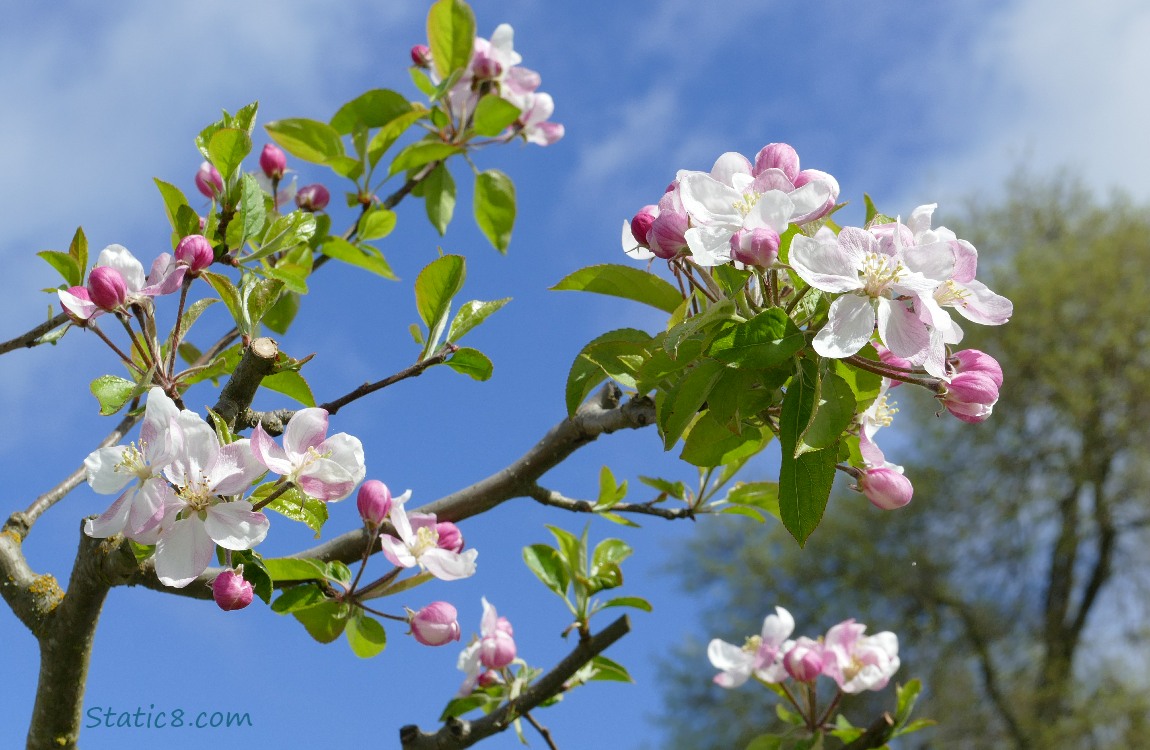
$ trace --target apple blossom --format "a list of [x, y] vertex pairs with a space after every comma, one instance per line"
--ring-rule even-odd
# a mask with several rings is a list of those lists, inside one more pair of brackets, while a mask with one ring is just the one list
[[158, 387], [153, 387], [148, 395], [138, 443], [101, 448], [87, 455], [84, 465], [87, 482], [96, 493], [107, 494], [119, 492], [135, 479], [134, 484], [121, 494], [103, 515], [85, 522], [85, 533], [90, 537], [103, 538], [122, 533], [140, 543], [141, 537], [161, 524], [168, 502], [174, 498], [172, 491], [160, 472], [174, 459], [170, 424], [180, 414], [177, 405]]
[[222, 195], [224, 187], [223, 179], [217, 168], [208, 161], [203, 161], [194, 178], [194, 182], [197, 189], [201, 194], [210, 199], [216, 199]]
[[499, 617], [496, 610], [486, 599], [482, 597], [483, 611], [479, 639], [471, 643], [461, 654], [457, 665], [460, 670], [465, 672], [466, 678], [460, 691], [461, 695], [469, 694], [485, 670], [499, 670], [508, 666], [515, 660], [517, 653], [512, 627], [506, 617]]
[[218, 575], [212, 583], [213, 599], [223, 611], [232, 611], [246, 608], [253, 600], [253, 585], [242, 577], [242, 565], [235, 570], [225, 570]]
[[127, 295], [127, 289], [125, 280], [118, 270], [109, 266], [99, 266], [93, 268], [89, 275], [87, 288], [91, 302], [104, 311], [114, 311], [124, 307]]
[[251, 549], [263, 540], [270, 525], [264, 513], [253, 511], [251, 503], [245, 500], [226, 501], [224, 497], [240, 494], [265, 470], [253, 455], [249, 440], [242, 439], [221, 447], [213, 429], [195, 413], [184, 409], [171, 423], [173, 458], [162, 471], [175, 488], [176, 501], [173, 520], [164, 522], [155, 553], [155, 570], [160, 581], [167, 586], [185, 587], [209, 566], [216, 545], [232, 550]]
[[410, 55], [413, 65], [420, 68], [426, 68], [430, 67], [431, 61], [431, 50], [426, 44], [415, 44], [410, 51]]
[[796, 680], [802, 682], [814, 682], [822, 672], [823, 666], [823, 647], [821, 643], [801, 635], [786, 652], [783, 658], [783, 664], [788, 674]]
[[299, 410], [293, 415], [284, 431], [282, 449], [258, 424], [252, 434], [252, 449], [257, 461], [273, 473], [278, 474], [299, 487], [305, 494], [325, 502], [336, 501], [348, 496], [365, 475], [364, 454], [360, 440], [343, 432], [327, 437], [328, 425], [328, 414], [325, 410], [313, 407]]
[[192, 275], [197, 275], [202, 271], [207, 269], [214, 261], [214, 250], [207, 238], [202, 235], [194, 234], [182, 238], [176, 248], [174, 254], [177, 262], [185, 266]]
[[460, 553], [440, 547], [437, 529], [434, 524], [434, 514], [422, 514], [424, 518], [417, 527], [409, 518], [404, 506], [411, 494], [410, 489], [402, 495], [394, 498], [389, 517], [398, 537], [386, 534], [381, 536], [382, 551], [389, 561], [400, 567], [409, 568], [417, 565], [441, 580], [457, 580], [474, 575], [477, 550], [473, 549]]
[[970, 423], [978, 423], [988, 419], [998, 398], [1003, 378], [1001, 367], [993, 357], [977, 350], [970, 349], [957, 352], [952, 356], [953, 372], [950, 382], [941, 386], [942, 391], [939, 397], [948, 411], [960, 420]]
[[438, 543], [441, 548], [458, 553], [462, 552], [465, 545], [464, 539], [462, 533], [456, 524], [449, 522], [440, 522], [436, 524], [436, 531], [438, 538]]
[[102, 315], [104, 311], [98, 308], [91, 300], [87, 288], [83, 286], [72, 286], [65, 290], [59, 290], [58, 295], [62, 308], [74, 324], [82, 326], [95, 317]]
[[843, 692], [852, 694], [867, 690], [881, 690], [900, 666], [897, 635], [888, 631], [881, 632], [871, 636], [863, 636], [866, 626], [849, 619], [832, 627], [826, 634], [823, 653], [824, 660], [823, 673], [833, 678]]
[[888, 464], [863, 470], [857, 480], [858, 488], [874, 506], [884, 510], [892, 510], [905, 506], [911, 501], [913, 494], [913, 487], [909, 479], [903, 475], [901, 465]]
[[715, 638], [708, 645], [707, 654], [711, 664], [721, 672], [714, 677], [714, 682], [723, 688], [735, 688], [746, 682], [752, 674], [759, 680], [769, 683], [777, 683], [786, 679], [787, 674], [782, 662], [783, 655], [792, 643], [787, 640], [794, 629], [794, 620], [788, 610], [776, 606], [776, 613], [765, 617], [760, 635], [749, 638], [742, 648]]
[[461, 634], [461, 629], [457, 620], [457, 609], [447, 602], [437, 601], [424, 607], [417, 612], [409, 612], [409, 624], [411, 628], [411, 635], [421, 644], [431, 646], [438, 646], [460, 640]]

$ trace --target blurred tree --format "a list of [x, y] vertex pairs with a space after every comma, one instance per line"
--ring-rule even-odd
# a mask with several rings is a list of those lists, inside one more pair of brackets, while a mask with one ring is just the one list
[[[725, 521], [712, 523], [675, 567], [688, 589], [712, 600], [703, 621], [707, 635], [732, 640], [758, 631], [762, 618], [778, 603], [794, 612], [798, 633], [815, 634], [847, 616], [898, 633], [904, 659], [899, 678], [924, 677], [928, 691], [919, 714], [940, 720], [940, 728], [908, 738], [910, 747], [1132, 747], [1144, 742], [1150, 706], [1147, 685], [1146, 571], [1150, 508], [1150, 213], [1119, 195], [1104, 205], [1073, 179], [1036, 180], [1023, 174], [1009, 184], [1002, 202], [971, 204], [954, 229], [985, 251], [978, 277], [1015, 302], [1015, 318], [1002, 327], [970, 327], [961, 348], [979, 348], [998, 358], [1007, 377], [992, 418], [980, 425], [963, 424], [904, 387], [891, 393], [905, 402], [897, 424], [881, 436], [888, 458], [906, 464], [917, 491], [911, 507], [890, 514], [874, 510], [854, 493], [833, 502], [858, 505], [856, 512], [836, 507], [803, 551], [781, 530]], [[691, 643], [666, 664], [668, 747], [732, 749], [768, 728], [774, 698], [750, 685], [732, 693], [710, 685], [704, 643]], [[874, 710], [858, 706], [860, 722]]]

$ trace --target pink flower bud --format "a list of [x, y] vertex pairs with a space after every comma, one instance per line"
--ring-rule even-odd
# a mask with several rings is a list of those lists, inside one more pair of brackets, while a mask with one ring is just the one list
[[787, 651], [783, 658], [783, 664], [786, 671], [793, 678], [801, 682], [814, 682], [823, 671], [823, 657], [821, 644], [807, 637], [803, 636], [797, 639], [791, 649]]
[[323, 210], [328, 204], [330, 200], [330, 193], [322, 184], [312, 184], [303, 187], [298, 190], [296, 194], [295, 200], [298, 207], [305, 211], [312, 212]]
[[462, 553], [464, 546], [464, 538], [459, 528], [453, 522], [440, 522], [436, 524], [436, 530], [438, 539], [437, 543], [439, 548], [451, 551], [457, 553]]
[[785, 143], [771, 143], [761, 149], [756, 156], [752, 174], [756, 176], [768, 169], [778, 169], [783, 172], [787, 179], [793, 183], [799, 173], [799, 156], [793, 147]]
[[267, 144], [263, 148], [259, 158], [259, 164], [261, 169], [269, 179], [279, 179], [283, 177], [286, 167], [286, 156], [283, 150], [272, 144]]
[[248, 606], [253, 600], [253, 585], [242, 577], [242, 565], [236, 570], [226, 570], [220, 573], [212, 583], [213, 597], [218, 606], [225, 611], [230, 611], [242, 609]]
[[752, 230], [739, 229], [731, 238], [730, 243], [733, 259], [747, 265], [762, 267], [769, 267], [777, 260], [780, 241], [779, 234], [769, 227], [765, 227]]
[[178, 262], [186, 266], [193, 275], [197, 274], [209, 267], [214, 262], [214, 251], [209, 241], [202, 235], [188, 235], [181, 239], [176, 248], [175, 255]]
[[884, 510], [892, 510], [905, 506], [911, 501], [913, 493], [913, 487], [910, 481], [900, 472], [894, 469], [886, 467], [866, 469], [858, 478], [858, 487], [873, 505]]
[[205, 161], [201, 165], [194, 178], [195, 185], [200, 193], [206, 197], [212, 199], [218, 198], [222, 194], [224, 186], [222, 177], [216, 167], [209, 162]]
[[644, 248], [648, 247], [648, 234], [653, 222], [658, 215], [659, 211], [657, 206], [653, 205], [646, 205], [632, 219], [630, 225], [632, 235], [637, 243]]
[[840, 191], [840, 187], [837, 181], [832, 175], [818, 170], [809, 169], [799, 172], [793, 181], [796, 189], [812, 182], [821, 182], [826, 186], [829, 192], [829, 196], [820, 207], [805, 215], [792, 219], [793, 223], [802, 224], [817, 220], [825, 216], [835, 207]]
[[357, 507], [361, 516], [366, 523], [374, 527], [379, 526], [389, 515], [392, 505], [392, 497], [388, 487], [381, 481], [372, 479], [363, 483], [358, 491], [357, 500]]
[[988, 419], [998, 398], [1003, 377], [1001, 367], [993, 357], [977, 350], [963, 350], [952, 356], [953, 374], [950, 384], [944, 384], [940, 397], [944, 405], [956, 418], [969, 423], [978, 423]]
[[431, 646], [438, 646], [460, 640], [461, 634], [461, 629], [457, 621], [457, 609], [447, 602], [437, 601], [426, 606], [417, 612], [410, 615], [409, 620], [412, 636], [421, 644]]
[[496, 60], [482, 54], [477, 54], [474, 59], [472, 65], [472, 70], [476, 79], [496, 79], [503, 73], [503, 66]]
[[422, 44], [417, 44], [412, 47], [410, 52], [411, 60], [416, 67], [422, 68], [426, 68], [430, 67], [432, 61], [430, 48], [426, 45]]
[[493, 670], [486, 670], [479, 675], [477, 682], [480, 687], [484, 688], [503, 683], [503, 679], [499, 673]]
[[505, 627], [498, 627], [491, 633], [480, 640], [479, 653], [479, 660], [482, 665], [490, 669], [501, 669], [509, 665], [516, 658], [516, 644], [510, 632], [510, 625], [506, 623], [505, 617], [500, 619]]
[[74, 286], [59, 294], [61, 306], [75, 325], [84, 326], [96, 313], [97, 309], [92, 302], [87, 288], [80, 286]]
[[87, 288], [90, 301], [98, 307], [107, 311], [116, 310], [123, 306], [126, 300], [127, 288], [124, 278], [117, 269], [107, 266], [97, 266], [92, 269], [89, 276]]

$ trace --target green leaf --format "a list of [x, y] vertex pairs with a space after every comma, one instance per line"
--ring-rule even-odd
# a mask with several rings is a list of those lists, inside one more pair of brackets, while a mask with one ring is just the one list
[[508, 176], [497, 170], [487, 170], [476, 175], [473, 208], [477, 225], [494, 247], [502, 253], [507, 251], [516, 215], [516, 199], [514, 185]]
[[673, 482], [662, 478], [643, 476], [638, 477], [641, 483], [654, 488], [667, 495], [676, 499], [683, 500], [686, 492], [685, 484], [681, 481]]
[[[196, 234], [203, 234], [208, 231], [207, 229], [201, 230], [200, 222], [200, 218], [196, 211], [189, 205], [182, 205], [177, 208], [174, 223], [174, 234], [181, 238]], [[219, 215], [213, 213], [213, 220]]]
[[180, 207], [189, 205], [186, 197], [178, 187], [158, 179], [154, 177], [154, 181], [161, 194], [165, 208], [165, 213], [173, 229], [177, 229], [177, 217]]
[[241, 263], [260, 259], [282, 250], [290, 250], [308, 241], [316, 234], [317, 222], [315, 214], [300, 210], [296, 210], [287, 215], [276, 217], [264, 232], [258, 243], [258, 249], [240, 258]]
[[369, 271], [377, 275], [390, 280], [397, 279], [379, 250], [369, 245], [354, 245], [339, 237], [328, 237], [321, 249], [323, 254], [349, 264]]
[[326, 576], [329, 580], [334, 581], [350, 586], [353, 576], [347, 565], [341, 561], [336, 560], [328, 563], [326, 567]]
[[427, 216], [440, 235], [443, 236], [452, 218], [456, 202], [456, 185], [445, 163], [441, 162], [420, 184], [422, 195], [424, 199]]
[[201, 276], [216, 292], [224, 303], [236, 324], [242, 329], [244, 321], [243, 308], [239, 292], [228, 277], [211, 272], [203, 271]]
[[326, 565], [321, 561], [309, 558], [270, 558], [264, 560], [264, 565], [270, 577], [276, 582], [282, 582], [316, 580], [326, 580]]
[[494, 93], [489, 93], [480, 99], [474, 111], [472, 125], [473, 132], [479, 135], [492, 137], [499, 135], [517, 120], [522, 113], [521, 109]]
[[559, 545], [560, 554], [569, 570], [578, 573], [585, 571], [587, 566], [585, 537], [586, 528], [583, 539], [578, 538], [569, 532], [556, 526], [548, 525], [547, 527], [556, 539]]
[[331, 643], [339, 637], [347, 625], [349, 613], [349, 606], [342, 602], [326, 601], [308, 608], [292, 611], [293, 616], [302, 624], [310, 635], [317, 641], [321, 643]]
[[691, 427], [679, 458], [698, 467], [714, 467], [724, 465], [758, 453], [774, 436], [767, 430], [765, 434], [755, 427], [744, 427], [739, 434], [732, 432], [727, 425], [720, 423], [708, 410]]
[[327, 600], [323, 592], [316, 584], [306, 584], [287, 588], [271, 605], [271, 610], [278, 614], [285, 614], [309, 608]]
[[277, 144], [296, 157], [309, 162], [323, 164], [345, 155], [344, 147], [339, 132], [331, 126], [321, 122], [303, 118], [293, 118], [270, 122], [265, 125], [268, 134]]
[[781, 750], [783, 746], [783, 738], [769, 734], [764, 734], [755, 738], [747, 745], [746, 750]]
[[347, 622], [347, 626], [345, 632], [351, 649], [356, 656], [362, 658], [370, 658], [378, 655], [385, 649], [387, 638], [383, 625], [373, 618], [366, 615], [352, 616]]
[[436, 259], [423, 268], [417, 277], [415, 284], [415, 293], [417, 309], [421, 319], [430, 332], [423, 353], [428, 354], [437, 346], [446, 326], [452, 300], [462, 287], [466, 276], [466, 264], [463, 256], [449, 254]]
[[869, 194], [864, 193], [865, 217], [864, 226], [869, 226], [874, 219], [879, 213]]
[[451, 323], [446, 334], [445, 340], [456, 344], [464, 335], [482, 323], [492, 314], [500, 309], [509, 302], [512, 298], [504, 298], [499, 300], [489, 301], [472, 300], [461, 306]]
[[702, 342], [712, 333], [711, 329], [718, 329], [729, 321], [738, 320], [738, 314], [732, 300], [723, 300], [717, 304], [710, 306], [700, 314], [691, 317], [670, 327], [664, 340], [663, 347], [668, 354], [676, 358], [680, 357], [679, 350], [685, 342], [693, 340]]
[[916, 679], [912, 679], [905, 685], [898, 686], [897, 695], [896, 726], [906, 723], [922, 690], [922, 685], [920, 680]]
[[728, 323], [712, 342], [708, 354], [712, 357], [736, 367], [755, 369], [768, 369], [785, 365], [805, 344], [804, 336], [787, 314], [780, 308], [771, 308], [742, 323]]
[[473, 50], [475, 34], [475, 18], [472, 10], [463, 0], [437, 0], [430, 9], [427, 20], [428, 41], [436, 71], [441, 79], [447, 78], [453, 71], [464, 68], [470, 60]]
[[377, 207], [362, 215], [358, 223], [358, 239], [362, 241], [368, 241], [385, 237], [391, 233], [397, 222], [397, 216], [393, 211], [381, 207]]
[[273, 279], [262, 279], [252, 275], [246, 275], [239, 291], [241, 302], [241, 312], [244, 323], [244, 329], [253, 333], [258, 330], [257, 326], [267, 311], [277, 300], [284, 287], [284, 282]]
[[597, 544], [592, 554], [590, 571], [592, 576], [598, 576], [602, 570], [619, 564], [633, 553], [632, 548], [620, 539], [609, 538], [603, 540]]
[[625, 298], [646, 304], [668, 313], [674, 312], [683, 299], [678, 289], [659, 277], [637, 268], [616, 264], [603, 264], [583, 268], [567, 276], [550, 289], [584, 291]]
[[487, 381], [493, 374], [493, 364], [487, 356], [476, 349], [464, 347], [457, 349], [445, 363], [455, 371], [465, 374], [478, 381]]
[[132, 381], [112, 375], [105, 375], [95, 379], [90, 385], [90, 390], [99, 402], [101, 415], [108, 416], [115, 414], [131, 399], [136, 391], [137, 385]]
[[330, 124], [339, 135], [349, 135], [358, 128], [371, 129], [384, 126], [412, 110], [412, 105], [405, 97], [395, 91], [384, 89], [372, 89], [344, 104], [331, 119]]
[[438, 141], [420, 141], [404, 148], [395, 156], [389, 168], [388, 177], [396, 174], [421, 167], [436, 161], [441, 161], [455, 154], [463, 153], [465, 149], [463, 147]]
[[657, 419], [664, 442], [665, 450], [670, 450], [705, 403], [710, 392], [724, 372], [725, 368], [723, 364], [712, 359], [702, 359], [657, 403]]
[[289, 519], [302, 522], [314, 531], [317, 539], [328, 518], [328, 511], [326, 503], [306, 495], [297, 488], [293, 487], [267, 505], [268, 509], [273, 510]]
[[222, 128], [213, 133], [208, 142], [209, 160], [218, 170], [226, 182], [239, 167], [252, 148], [252, 142], [248, 133], [243, 130], [235, 128]]
[[646, 612], [650, 612], [654, 609], [647, 600], [640, 597], [615, 597], [601, 604], [603, 608], [624, 606], [639, 609]]
[[798, 453], [831, 447], [836, 444], [855, 417], [856, 402], [853, 391], [848, 383], [833, 372], [827, 371], [819, 380], [816, 411], [811, 421], [800, 437], [800, 441], [796, 448]]
[[300, 306], [300, 295], [295, 292], [287, 292], [280, 295], [279, 299], [265, 314], [262, 321], [264, 325], [272, 331], [281, 335], [286, 333], [298, 311]]
[[208, 297], [200, 299], [190, 305], [181, 318], [180, 323], [180, 332], [181, 338], [186, 338], [188, 332], [205, 309], [220, 300]]
[[75, 285], [81, 285], [83, 278], [86, 269], [88, 260], [88, 243], [82, 227], [78, 227], [69, 246], [69, 255], [74, 259], [79, 270], [78, 281]]
[[820, 450], [795, 455], [800, 435], [810, 422], [814, 411], [817, 388], [817, 364], [808, 360], [801, 360], [799, 372], [795, 374], [784, 397], [779, 424], [782, 459], [779, 478], [779, 509], [783, 524], [802, 547], [821, 520], [833, 483], [837, 458], [837, 445]]
[[241, 184], [241, 191], [240, 208], [242, 215], [242, 225], [243, 231], [241, 245], [249, 239], [257, 236], [263, 230], [266, 223], [266, 211], [264, 205], [264, 194], [254, 177], [248, 174], [243, 174]]
[[57, 251], [45, 250], [37, 253], [37, 256], [43, 259], [58, 272], [59, 272], [68, 286], [83, 286], [83, 272], [73, 256], [67, 253]]
[[288, 396], [308, 408], [316, 406], [314, 396], [309, 385], [299, 372], [289, 370], [268, 375], [261, 381], [260, 385], [270, 390]]
[[589, 664], [593, 668], [593, 673], [589, 680], [598, 681], [635, 682], [623, 666], [608, 658], [600, 655], [593, 658]]
[[777, 482], [754, 482], [746, 483], [738, 482], [728, 491], [725, 501], [740, 506], [747, 506], [762, 510], [770, 515], [780, 519], [779, 502], [779, 487]]
[[[856, 410], [862, 411], [870, 407], [881, 391], [882, 377], [874, 373], [850, 366], [841, 360], [834, 360], [835, 372], [850, 386], [856, 401]], [[876, 359], [877, 355], [869, 345], [859, 352], [859, 356]]]
[[580, 405], [593, 390], [609, 376], [600, 364], [584, 355], [597, 348], [615, 342], [629, 342], [641, 346], [650, 341], [650, 335], [641, 330], [626, 328], [605, 333], [587, 344], [574, 361], [568, 375], [565, 392], [565, 401], [569, 416], [573, 416]]
[[607, 510], [614, 506], [626, 496], [627, 488], [627, 481], [623, 482], [621, 486], [617, 484], [614, 476], [609, 467], [603, 466], [600, 471], [599, 484], [599, 494], [595, 506], [595, 510]]
[[427, 116], [428, 110], [421, 105], [414, 105], [412, 111], [399, 117], [380, 129], [368, 144], [368, 157], [370, 165], [374, 169], [380, 159], [383, 155], [405, 131], [415, 123]]
[[569, 572], [562, 558], [557, 550], [545, 544], [535, 544], [523, 549], [523, 557], [527, 566], [545, 586], [563, 598], [566, 598], [566, 593], [570, 580]]

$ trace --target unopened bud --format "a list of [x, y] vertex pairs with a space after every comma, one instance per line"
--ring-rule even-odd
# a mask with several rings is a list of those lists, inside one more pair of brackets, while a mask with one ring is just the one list
[[295, 199], [297, 206], [304, 211], [313, 212], [323, 210], [328, 204], [330, 200], [330, 193], [322, 184], [312, 184], [302, 187], [297, 191]]
[[357, 507], [361, 516], [366, 523], [377, 528], [388, 516], [392, 507], [392, 497], [388, 487], [381, 481], [372, 479], [365, 482], [361, 485], [357, 497]]
[[780, 241], [779, 234], [767, 226], [750, 230], [739, 229], [731, 238], [730, 243], [733, 259], [744, 264], [763, 268], [771, 266], [777, 260]]
[[213, 597], [218, 606], [225, 611], [231, 611], [245, 608], [253, 601], [253, 585], [242, 577], [242, 566], [237, 570], [226, 570], [220, 573], [212, 583]]
[[191, 274], [195, 275], [208, 268], [214, 262], [214, 250], [208, 240], [202, 235], [195, 234], [187, 236], [180, 240], [175, 251], [175, 256], [178, 262], [186, 266]]
[[421, 644], [431, 646], [438, 646], [460, 640], [461, 630], [457, 620], [457, 609], [447, 602], [437, 601], [426, 606], [417, 612], [409, 614], [409, 623], [413, 637]]
[[653, 205], [646, 205], [632, 219], [630, 225], [632, 235], [637, 243], [643, 247], [648, 247], [648, 233], [653, 223], [659, 212], [657, 206]]
[[783, 665], [789, 675], [800, 682], [814, 682], [822, 672], [823, 664], [822, 648], [818, 642], [804, 636], [797, 639], [794, 645], [786, 653], [783, 658]]
[[194, 178], [194, 181], [198, 191], [207, 198], [216, 199], [222, 194], [224, 186], [222, 177], [216, 167], [209, 162], [205, 161], [201, 165]]
[[799, 156], [793, 147], [785, 143], [771, 143], [764, 147], [758, 152], [753, 169], [753, 174], [757, 175], [768, 169], [778, 169], [783, 172], [787, 179], [794, 183], [799, 172]]
[[498, 78], [503, 73], [503, 67], [499, 62], [485, 55], [477, 55], [472, 64], [472, 70], [475, 78], [491, 80]]
[[894, 469], [886, 467], [866, 469], [858, 478], [858, 487], [872, 504], [883, 510], [892, 510], [905, 506], [911, 501], [913, 493], [913, 487], [910, 481], [901, 473]]
[[107, 266], [97, 266], [90, 271], [87, 288], [90, 301], [103, 310], [110, 311], [118, 309], [123, 306], [126, 300], [127, 290], [124, 278], [117, 269]]
[[464, 546], [464, 538], [459, 528], [453, 522], [440, 522], [436, 524], [437, 540], [438, 547], [456, 553], [462, 553]]
[[432, 60], [430, 48], [426, 45], [422, 44], [417, 44], [412, 47], [410, 52], [411, 60], [416, 67], [422, 68], [426, 68], [430, 67]]
[[282, 178], [286, 169], [286, 156], [283, 150], [272, 144], [268, 144], [264, 146], [259, 158], [259, 164], [261, 169], [269, 179], [278, 179]]

